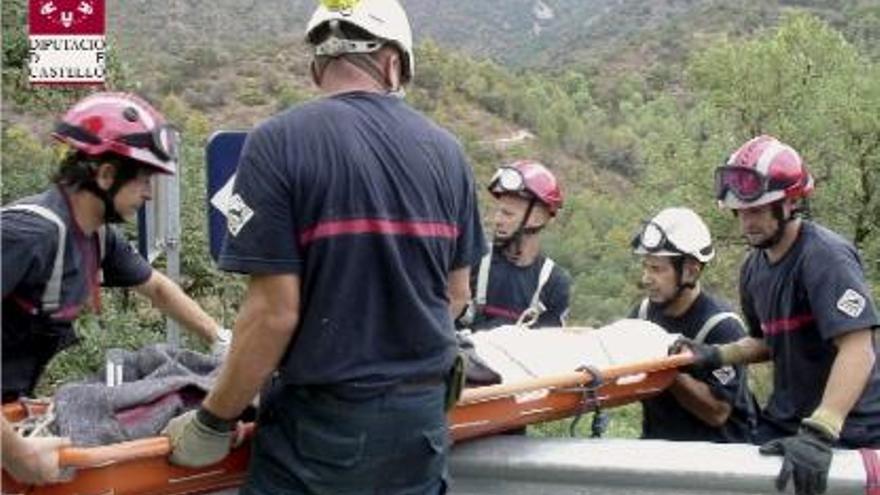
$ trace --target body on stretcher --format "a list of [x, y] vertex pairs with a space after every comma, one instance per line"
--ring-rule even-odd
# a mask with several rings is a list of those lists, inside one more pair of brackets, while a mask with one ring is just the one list
[[[693, 362], [690, 354], [666, 356], [666, 348], [674, 337], [646, 322], [625, 319], [615, 328], [605, 327], [599, 330], [557, 329], [528, 330], [518, 327], [506, 327], [472, 336], [479, 356], [503, 377], [500, 384], [466, 389], [458, 403], [449, 413], [450, 436], [455, 443], [541, 422], [565, 418], [602, 408], [611, 408], [647, 398], [661, 392], [671, 384], [681, 367]], [[196, 469], [173, 466], [166, 461], [171, 448], [167, 438], [159, 436], [89, 448], [67, 447], [59, 452], [61, 466], [74, 468], [73, 478], [66, 483], [36, 487], [20, 486], [3, 473], [2, 494], [24, 493], [50, 495], [95, 494], [101, 493], [162, 495], [206, 493], [240, 485], [246, 473], [252, 424], [245, 424], [241, 434], [246, 440], [219, 464]], [[51, 402], [28, 402], [4, 406], [3, 413], [11, 421], [33, 422], [47, 412]], [[571, 371], [587, 365], [583, 371]]]

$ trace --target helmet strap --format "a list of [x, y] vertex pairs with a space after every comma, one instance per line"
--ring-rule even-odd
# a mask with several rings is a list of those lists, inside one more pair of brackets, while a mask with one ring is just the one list
[[683, 278], [684, 267], [686, 256], [675, 256], [670, 260], [674, 269], [676, 280], [676, 290], [674, 294], [663, 302], [658, 303], [654, 303], [661, 311], [664, 310], [679, 299], [685, 290], [693, 289], [696, 288], [696, 281], [688, 282], [682, 282]]
[[388, 92], [392, 92], [396, 91], [388, 77], [386, 77], [378, 63], [370, 55], [362, 53], [355, 53], [353, 54], [348, 54], [344, 56], [346, 60], [365, 72], [370, 76], [383, 88]]
[[103, 202], [104, 206], [104, 223], [121, 223], [125, 221], [117, 211], [114, 204], [114, 198], [121, 187], [118, 180], [115, 179], [109, 190], [105, 190], [100, 187], [95, 180], [88, 181], [82, 185], [82, 189], [90, 192]]
[[790, 215], [786, 217], [783, 204], [785, 200], [783, 200], [772, 203], [772, 215], [777, 222], [777, 226], [773, 234], [763, 242], [753, 247], [760, 249], [769, 249], [778, 244], [784, 235], [787, 224], [794, 218], [794, 214]]
[[96, 196], [104, 203], [104, 223], [124, 223], [125, 220], [116, 209], [114, 201], [115, 197], [123, 186], [134, 178], [133, 174], [138, 168], [124, 170], [124, 167], [137, 167], [133, 164], [127, 164], [122, 160], [113, 160], [113, 164], [115, 171], [115, 175], [113, 181], [108, 189], [102, 189], [99, 185], [94, 177], [90, 180], [84, 183], [82, 187]]
[[536, 198], [532, 198], [529, 203], [524, 215], [514, 233], [509, 236], [503, 238], [493, 237], [493, 245], [503, 250], [513, 248], [514, 255], [518, 257], [522, 254], [522, 242], [525, 235], [531, 235], [540, 231], [545, 226], [531, 227], [526, 227], [529, 219], [537, 201]]

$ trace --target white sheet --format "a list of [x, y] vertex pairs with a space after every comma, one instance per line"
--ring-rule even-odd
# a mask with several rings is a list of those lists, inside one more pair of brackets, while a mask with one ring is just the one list
[[667, 355], [667, 347], [680, 335], [668, 333], [656, 324], [644, 320], [624, 319], [598, 329], [579, 327], [531, 329], [514, 326], [506, 326], [470, 335], [478, 355], [502, 377], [502, 383], [512, 383], [532, 378], [567, 373], [587, 364], [599, 368], [663, 357]]

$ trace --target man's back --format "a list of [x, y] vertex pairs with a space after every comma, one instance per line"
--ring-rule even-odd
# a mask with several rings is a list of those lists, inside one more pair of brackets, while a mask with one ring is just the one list
[[[476, 208], [472, 174], [457, 142], [445, 131], [434, 125], [396, 97], [355, 91], [312, 102], [275, 117], [254, 131], [246, 144], [235, 187], [246, 209], [254, 194], [264, 195], [259, 201], [272, 206], [272, 219], [252, 219], [243, 220], [240, 233], [230, 237], [220, 265], [232, 270], [298, 273], [302, 281], [301, 317], [296, 339], [282, 369], [287, 382], [301, 384], [321, 384], [345, 382], [379, 386], [404, 379], [438, 375], [448, 369], [455, 351], [446, 285], [448, 272], [474, 263], [482, 253], [482, 235]], [[239, 249], [250, 254], [248, 260], [235, 256]]]

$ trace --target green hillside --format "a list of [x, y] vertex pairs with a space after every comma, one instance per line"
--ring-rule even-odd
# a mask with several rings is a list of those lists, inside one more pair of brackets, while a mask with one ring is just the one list
[[[709, 288], [735, 301], [737, 267], [745, 251], [730, 215], [716, 208], [711, 193], [712, 171], [734, 147], [756, 133], [774, 133], [801, 151], [818, 180], [812, 215], [857, 242], [876, 293], [880, 294], [880, 110], [880, 70], [877, 65], [880, 25], [877, 2], [851, 2], [836, 10], [834, 2], [606, 1], [543, 1], [555, 15], [535, 20], [535, 2], [467, 2], [406, 0], [415, 26], [425, 31], [417, 50], [417, 76], [407, 100], [461, 137], [482, 185], [496, 166], [514, 158], [534, 157], [546, 162], [563, 176], [567, 198], [565, 211], [548, 233], [547, 250], [574, 276], [573, 319], [577, 324], [598, 325], [625, 314], [637, 296], [637, 264], [626, 247], [640, 220], [666, 205], [691, 205], [706, 218], [716, 238], [720, 254], [705, 274]], [[220, 128], [246, 128], [277, 111], [315, 95], [306, 73], [307, 52], [298, 40], [312, 1], [217, 2], [140, 0], [115, 3], [108, 18], [115, 35], [111, 87], [139, 91], [157, 103], [184, 128], [184, 286], [230, 325], [236, 311], [240, 280], [218, 273], [208, 260], [205, 234], [203, 148], [207, 135]], [[33, 90], [22, 83], [22, 0], [4, 0], [3, 139], [3, 201], [40, 187], [51, 170], [54, 151], [46, 138], [53, 116], [80, 92]], [[158, 316], [123, 297], [112, 298], [101, 320], [122, 326], [159, 325]], [[537, 21], [541, 29], [523, 32]]]

